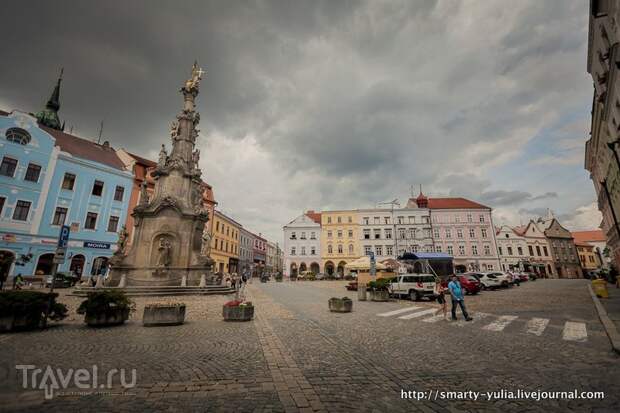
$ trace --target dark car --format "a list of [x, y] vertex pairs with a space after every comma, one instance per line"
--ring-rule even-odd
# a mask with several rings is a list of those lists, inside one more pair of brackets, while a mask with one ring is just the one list
[[[55, 277], [54, 288], [69, 288], [74, 286], [79, 280], [79, 278], [69, 274], [65, 273], [57, 273]], [[46, 287], [50, 286], [52, 282], [52, 276], [50, 275], [46, 277]]]
[[519, 277], [520, 282], [524, 282], [529, 281], [529, 277], [528, 274], [524, 273], [520, 273], [515, 275]]

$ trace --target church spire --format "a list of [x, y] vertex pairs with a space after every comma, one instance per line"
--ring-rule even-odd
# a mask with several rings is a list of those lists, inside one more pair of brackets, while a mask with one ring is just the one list
[[64, 122], [61, 124], [58, 114], [60, 107], [60, 89], [64, 68], [61, 68], [60, 74], [55, 87], [44, 109], [36, 114], [36, 117], [39, 122], [45, 126], [59, 130], [64, 130]]

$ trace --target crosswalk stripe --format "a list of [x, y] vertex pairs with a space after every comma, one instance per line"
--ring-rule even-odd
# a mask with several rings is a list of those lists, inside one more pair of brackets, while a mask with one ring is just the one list
[[481, 328], [483, 329], [491, 331], [502, 331], [508, 325], [513, 321], [518, 318], [517, 316], [505, 315], [506, 316], [501, 316], [495, 321]]
[[444, 319], [444, 315], [441, 313], [436, 315], [422, 320], [423, 322], [432, 323], [440, 321]]
[[587, 339], [586, 323], [566, 321], [563, 331], [563, 337], [562, 335], [563, 340], [572, 341], [585, 342]]
[[471, 313], [469, 314], [472, 319], [473, 317], [473, 320], [469, 321], [469, 322], [463, 319], [461, 319], [457, 321], [451, 324], [459, 327], [462, 327], [468, 324], [470, 324], [482, 319], [489, 317], [492, 314], [480, 312], [475, 312], [477, 313]]
[[407, 312], [415, 310], [421, 308], [417, 306], [411, 306], [409, 307], [408, 307], [392, 311], [378, 314], [377, 315], [381, 317], [388, 317]]
[[538, 318], [534, 317], [527, 322], [526, 327], [526, 333], [533, 334], [537, 336], [541, 336], [544, 331], [549, 323], [549, 319], [542, 318]]
[[420, 317], [429, 314], [433, 314], [439, 311], [435, 308], [434, 308], [422, 311], [411, 314], [410, 314], [405, 315], [397, 318], [401, 319], [411, 319]]

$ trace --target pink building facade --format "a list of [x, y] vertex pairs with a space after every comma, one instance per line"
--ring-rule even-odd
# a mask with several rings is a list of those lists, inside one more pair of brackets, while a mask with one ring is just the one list
[[496, 233], [492, 218], [492, 209], [488, 207], [463, 198], [427, 198], [421, 194], [415, 201], [419, 207], [428, 207], [430, 211], [432, 234], [435, 251], [447, 253], [454, 257], [455, 272], [478, 271], [494, 271], [501, 270], [501, 266], [497, 248]]

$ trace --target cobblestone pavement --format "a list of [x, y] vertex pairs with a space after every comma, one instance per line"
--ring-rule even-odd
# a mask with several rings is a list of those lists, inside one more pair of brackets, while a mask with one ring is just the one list
[[[246, 323], [221, 322], [221, 306], [227, 297], [180, 297], [188, 306], [188, 321], [182, 326], [144, 329], [140, 322], [141, 307], [147, 302], [161, 302], [165, 299], [136, 299], [139, 309], [125, 326], [92, 330], [83, 325], [79, 316], [41, 332], [0, 335], [0, 383], [1, 411], [231, 411], [246, 412], [323, 411], [507, 411], [619, 411], [620, 403], [616, 384], [620, 383], [619, 358], [611, 352], [583, 280], [540, 280], [505, 290], [487, 292], [465, 298], [475, 322], [428, 321], [437, 305], [429, 302], [392, 301], [383, 303], [356, 301], [356, 293], [344, 290], [344, 282], [286, 282], [248, 285], [246, 295], [256, 304], [256, 320]], [[116, 376], [111, 390], [105, 389], [96, 394], [70, 394], [82, 390], [71, 386], [66, 390], [56, 389], [55, 397], [45, 401], [42, 389], [22, 389], [22, 377], [13, 366], [21, 364], [44, 368], [48, 365], [62, 370], [97, 367], [98, 383], [104, 383], [109, 369], [137, 369], [137, 386], [124, 390]], [[523, 400], [444, 400], [433, 392], [423, 401], [401, 399], [401, 391], [527, 391], [605, 391], [604, 400], [550, 400], [538, 402]], [[329, 297], [346, 295], [354, 298], [354, 313], [332, 314], [326, 309]], [[585, 326], [587, 338], [577, 341], [564, 339], [567, 322]], [[532, 318], [549, 320], [540, 334], [533, 334], [528, 323]], [[60, 300], [75, 308], [80, 300], [63, 295]], [[499, 320], [505, 320], [495, 329], [482, 328]], [[399, 318], [425, 312], [421, 317]]]

